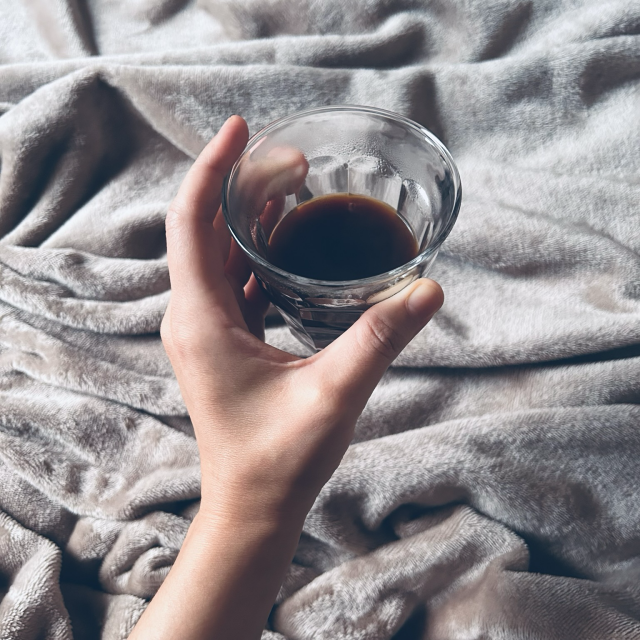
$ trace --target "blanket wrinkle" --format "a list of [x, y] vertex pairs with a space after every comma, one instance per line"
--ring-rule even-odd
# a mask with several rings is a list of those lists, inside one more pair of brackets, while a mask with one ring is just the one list
[[[11, 341], [5, 341], [0, 335], [0, 344], [7, 349], [0, 356], [0, 362], [11, 359], [10, 366], [14, 371], [26, 374], [32, 379], [63, 388], [120, 402], [134, 408], [166, 415], [182, 415], [186, 410], [175, 379], [145, 375], [135, 372], [132, 376], [120, 366], [89, 357], [85, 353], [20, 323], [5, 318], [1, 321]], [[160, 405], [157, 401], [158, 397], [164, 400]], [[80, 361], [85, 366], [79, 367]]]
[[[631, 454], [638, 437], [635, 428], [639, 413], [636, 405], [614, 405], [587, 409], [532, 410], [521, 412], [517, 428], [504, 414], [441, 423], [353, 445], [343, 463], [316, 502], [305, 527], [307, 533], [322, 540], [354, 550], [367, 548], [385, 519], [404, 503], [432, 508], [459, 500], [469, 504], [485, 515], [504, 524], [524, 537], [541, 543], [546, 553], [558, 557], [581, 576], [605, 581], [610, 577], [629, 579], [628, 588], [634, 589], [640, 567], [637, 556], [622, 558], [618, 550], [636, 548], [637, 530], [626, 517], [638, 510], [632, 492], [625, 490], [636, 482], [637, 470], [625, 466], [626, 473], [611, 478], [606, 469], [615, 461]], [[588, 441], [594, 428], [601, 434], [598, 452], [592, 452]], [[372, 460], [383, 443], [385, 456], [372, 467]], [[598, 539], [587, 539], [586, 531], [595, 527], [601, 532]], [[620, 497], [616, 503], [607, 503], [602, 497], [611, 492]], [[556, 464], [552, 451], [563, 452], [561, 467]], [[348, 491], [351, 509], [343, 509], [344, 495]], [[429, 439], [429, 451], [421, 445], [421, 438]], [[451, 461], [474, 459], [462, 466]], [[505, 461], [515, 456], [517, 467]], [[386, 465], [396, 470], [391, 476], [386, 472]], [[589, 482], [582, 477], [585, 469], [589, 470]], [[400, 460], [411, 463], [402, 470]], [[520, 445], [517, 451], [512, 451], [517, 440]], [[616, 430], [611, 429], [614, 415]]]
[[91, 20], [87, 6], [79, 0], [66, 0], [55, 3], [49, 3], [44, 0], [26, 0], [26, 4], [45, 44], [55, 57], [77, 57], [88, 56], [97, 54], [97, 49], [93, 37]]
[[127, 301], [166, 291], [169, 286], [169, 276], [165, 259], [149, 259], [144, 262], [145, 269], [141, 269], [137, 259], [115, 259], [67, 249], [48, 249], [5, 245], [0, 247], [0, 262], [4, 266], [29, 280], [42, 281], [58, 285], [62, 288], [60, 295], [92, 300], [102, 300]]
[[[125, 523], [116, 541], [112, 543], [102, 562], [99, 577], [102, 588], [109, 593], [128, 593], [144, 598], [151, 598], [162, 583], [173, 563], [187, 532], [188, 522], [184, 518], [164, 512], [155, 512], [135, 521]], [[75, 539], [69, 541], [69, 546], [79, 543]], [[89, 547], [85, 541], [82, 546]]]
[[[314, 632], [321, 638], [330, 637], [326, 631], [340, 625], [340, 637], [390, 637], [401, 627], [418, 602], [424, 602], [460, 587], [468, 589], [468, 581], [483, 580], [487, 571], [526, 571], [528, 558], [526, 547], [519, 538], [503, 527], [489, 522], [467, 507], [446, 508], [447, 516], [428, 514], [400, 528], [401, 535], [398, 540], [380, 546], [370, 554], [343, 563], [333, 570], [324, 573], [281, 604], [276, 613], [276, 625], [294, 637], [310, 638]], [[316, 619], [319, 615], [326, 616], [326, 610], [318, 608], [318, 600], [326, 599], [332, 602], [331, 621]], [[306, 603], [306, 592], [313, 588], [313, 598]], [[383, 606], [370, 607], [372, 602], [384, 602]], [[402, 573], [396, 569], [400, 563], [406, 568]], [[447, 572], [441, 572], [441, 566], [447, 566]], [[464, 576], [470, 570], [474, 576]], [[343, 575], [338, 582], [334, 576]]]
[[[464, 194], [460, 216], [432, 271], [446, 292], [445, 306], [389, 369], [357, 423], [354, 441], [309, 516], [262, 640], [472, 640], [633, 640], [640, 639], [640, 509], [637, 503], [640, 405], [640, 110], [640, 7], [625, 0], [352, 0], [171, 0], [116, 3], [106, 0], [17, 0], [0, 4], [0, 640], [125, 640], [166, 576], [199, 507], [200, 471], [194, 432], [158, 332], [170, 294], [164, 231], [165, 213], [191, 163], [230, 114], [245, 116], [252, 132], [295, 110], [337, 103], [364, 104], [397, 111], [427, 126], [449, 147], [461, 171]], [[293, 353], [305, 354], [280, 321], [270, 318], [266, 341]]]
[[61, 559], [60, 549], [56, 545], [19, 525], [0, 510], [0, 573], [2, 580], [0, 584], [7, 584], [9, 588], [0, 590], [3, 596], [0, 605], [0, 618], [2, 622], [0, 636], [1, 640], [11, 640], [18, 637], [33, 639], [40, 637], [62, 638], [71, 636], [71, 628], [68, 616], [65, 611], [58, 581]]

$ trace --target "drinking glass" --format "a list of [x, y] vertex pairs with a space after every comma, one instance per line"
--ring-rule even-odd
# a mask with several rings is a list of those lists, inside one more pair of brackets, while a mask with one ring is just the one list
[[[396, 113], [366, 106], [337, 105], [302, 111], [275, 121], [254, 135], [227, 177], [223, 189], [222, 209], [232, 235], [249, 260], [256, 278], [295, 336], [314, 351], [325, 347], [352, 325], [367, 308], [393, 295], [429, 271], [440, 247], [455, 223], [461, 202], [461, 185], [459, 173], [449, 152], [435, 136], [421, 125]], [[334, 193], [348, 193], [373, 197], [393, 207], [411, 230], [419, 247], [417, 256], [405, 264], [381, 274], [357, 280], [337, 281], [312, 279], [286, 272], [268, 261], [268, 238], [278, 222], [299, 204], [315, 197]]]

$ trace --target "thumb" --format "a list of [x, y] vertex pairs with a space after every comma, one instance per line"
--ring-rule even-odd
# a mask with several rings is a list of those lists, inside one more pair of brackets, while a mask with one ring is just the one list
[[356, 323], [330, 345], [318, 354], [318, 363], [332, 382], [337, 396], [347, 398], [350, 409], [360, 413], [385, 371], [391, 363], [442, 306], [444, 295], [440, 285], [430, 279], [420, 279], [393, 296], [369, 308]]

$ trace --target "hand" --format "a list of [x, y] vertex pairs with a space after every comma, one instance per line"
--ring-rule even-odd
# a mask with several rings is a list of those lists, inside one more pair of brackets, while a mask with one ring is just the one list
[[[201, 509], [193, 522], [172, 569], [130, 636], [131, 640], [202, 640], [213, 637], [258, 640], [296, 547], [306, 514], [320, 489], [338, 465], [352, 437], [355, 423], [385, 369], [442, 304], [444, 294], [436, 283], [423, 279], [368, 310], [348, 331], [326, 349], [305, 360], [267, 346], [261, 339], [267, 302], [239, 247], [232, 240], [219, 210], [223, 178], [247, 144], [247, 124], [235, 115], [222, 128], [192, 166], [166, 218], [167, 244], [172, 295], [160, 330], [194, 426], [201, 459], [202, 483]], [[264, 214], [267, 227], [282, 204], [282, 194], [299, 188], [308, 167], [300, 152], [283, 148], [253, 166], [255, 181], [246, 185], [248, 205], [259, 207], [268, 200]]]
[[[321, 488], [338, 465], [353, 436], [355, 423], [385, 369], [442, 305], [444, 293], [434, 281], [419, 280], [392, 297], [370, 308], [347, 332], [322, 351], [304, 360], [273, 348], [259, 339], [268, 303], [241, 250], [231, 238], [219, 207], [223, 179], [248, 142], [247, 124], [238, 116], [231, 117], [194, 163], [170, 209], [166, 220], [168, 257], [172, 295], [161, 329], [163, 342], [174, 369], [194, 427], [201, 458], [202, 480], [202, 511], [232, 517], [304, 517]], [[303, 157], [285, 153], [285, 162], [304, 162]], [[305, 170], [294, 174], [304, 179]]]

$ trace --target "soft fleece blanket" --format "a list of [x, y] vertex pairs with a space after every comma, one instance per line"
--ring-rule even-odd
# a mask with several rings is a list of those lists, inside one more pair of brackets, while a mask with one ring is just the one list
[[[193, 159], [229, 114], [241, 113], [254, 131], [276, 118], [306, 107], [340, 103], [368, 104], [398, 111], [429, 127], [450, 148], [460, 167], [464, 190], [462, 211], [432, 273], [447, 293], [444, 308], [387, 373], [358, 424], [355, 442], [313, 507], [263, 640], [428, 640], [620, 640], [640, 637], [640, 4], [636, 0], [189, 0], [2, 0], [0, 15], [0, 640], [125, 639], [167, 573], [199, 503], [199, 466], [193, 432], [157, 331], [169, 296], [163, 221], [168, 204]], [[294, 351], [299, 348], [282, 325], [268, 330], [269, 342]]]

